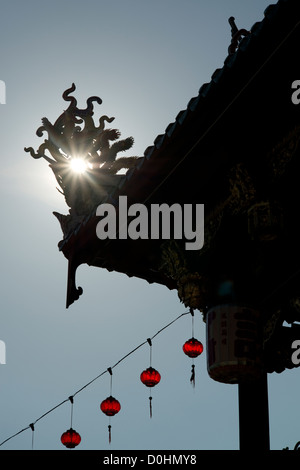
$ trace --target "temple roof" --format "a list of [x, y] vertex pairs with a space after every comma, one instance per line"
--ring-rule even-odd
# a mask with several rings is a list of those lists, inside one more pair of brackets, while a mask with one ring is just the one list
[[[299, 5], [297, 0], [279, 0], [277, 4], [271, 5], [266, 8], [263, 19], [253, 25], [249, 34], [242, 38], [235, 51], [228, 54], [222, 67], [215, 70], [211, 77], [211, 81], [202, 85], [197, 96], [191, 98], [186, 108], [180, 111], [173, 122], [168, 125], [164, 133], [158, 135], [151, 146], [147, 147], [137, 166], [129, 171], [121, 178], [117, 187], [112, 189], [103, 202], [116, 202], [119, 195], [127, 195], [129, 200], [142, 202], [156, 197], [164, 202], [172, 197], [167, 182], [180, 173], [179, 185], [181, 202], [195, 201], [192, 187], [196, 185], [197, 201], [209, 204], [205, 195], [207, 182], [216, 172], [220, 174], [228, 165], [232, 155], [241, 149], [247, 158], [252, 151], [261, 152], [256, 148], [258, 140], [268, 150], [274, 142], [274, 135], [284, 135], [285, 129], [288, 130], [297, 110], [291, 104], [289, 98], [291, 80], [297, 78], [297, 66], [291, 62], [291, 47], [296, 51], [294, 40], [297, 31], [299, 16]], [[60, 249], [64, 251], [71, 237], [77, 236], [80, 230], [78, 225], [70, 235], [60, 243]], [[182, 182], [184, 173], [190, 165], [189, 181], [187, 185]], [[81, 223], [82, 229], [94, 214], [90, 212]], [[279, 117], [282, 109], [289, 111], [283, 122]], [[277, 70], [280, 59], [281, 70]], [[178, 202], [178, 192], [176, 188], [176, 199]], [[282, 70], [287, 72], [283, 78]], [[195, 181], [195, 169], [198, 175]], [[284, 86], [286, 95], [282, 94]]]

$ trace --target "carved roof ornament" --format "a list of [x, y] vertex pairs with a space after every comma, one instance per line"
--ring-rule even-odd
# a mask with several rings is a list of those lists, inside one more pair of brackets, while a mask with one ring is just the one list
[[[58, 190], [64, 195], [67, 205], [71, 208], [68, 217], [57, 213], [53, 214], [58, 218], [65, 236], [78, 221], [88, 214], [107, 197], [110, 192], [119, 184], [124, 175], [116, 174], [122, 169], [128, 169], [134, 167], [139, 159], [138, 157], [125, 157], [117, 158], [117, 154], [121, 151], [125, 151], [131, 148], [134, 141], [133, 136], [122, 140], [118, 140], [121, 134], [118, 129], [105, 129], [105, 122], [111, 123], [115, 118], [104, 115], [100, 117], [98, 125], [94, 122], [93, 116], [94, 112], [94, 102], [101, 104], [103, 100], [96, 96], [88, 97], [86, 109], [78, 109], [76, 98], [69, 95], [76, 90], [74, 82], [71, 87], [64, 91], [62, 96], [65, 101], [70, 102], [69, 106], [57, 119], [53, 125], [45, 116], [42, 120], [43, 125], [37, 129], [36, 134], [41, 138], [45, 132], [49, 135], [36, 151], [31, 147], [23, 149], [36, 159], [44, 158], [49, 164], [60, 187]], [[75, 172], [74, 163], [81, 164]]]
[[241, 41], [243, 37], [247, 36], [251, 33], [245, 29], [238, 29], [235, 22], [235, 18], [231, 16], [228, 20], [228, 21], [231, 27], [231, 32], [232, 38], [231, 43], [228, 49], [228, 54], [233, 54], [238, 48]]
[[176, 281], [177, 285], [178, 295], [181, 301], [187, 307], [200, 310], [205, 313], [206, 307], [209, 302], [210, 296], [210, 286], [206, 276], [194, 270], [192, 264], [188, 258], [186, 253], [175, 240], [171, 240], [164, 243], [161, 247], [161, 264], [159, 269]]

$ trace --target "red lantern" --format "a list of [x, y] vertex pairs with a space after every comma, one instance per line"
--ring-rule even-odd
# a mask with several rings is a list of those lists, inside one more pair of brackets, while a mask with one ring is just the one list
[[203, 351], [203, 347], [202, 343], [193, 337], [184, 343], [183, 348], [184, 353], [191, 358], [195, 358], [200, 355]]
[[109, 433], [109, 443], [111, 443], [111, 431], [110, 418], [119, 412], [121, 408], [121, 406], [118, 400], [116, 399], [111, 395], [104, 400], [103, 400], [100, 406], [101, 411], [109, 417], [109, 423], [108, 427]]
[[161, 379], [161, 376], [159, 372], [155, 369], [151, 367], [149, 367], [141, 373], [140, 378], [140, 379], [144, 385], [145, 385], [148, 387], [153, 387], [159, 383]]
[[100, 406], [101, 411], [107, 415], [108, 416], [113, 416], [119, 412], [121, 408], [121, 406], [118, 400], [117, 400], [112, 396], [110, 396], [103, 401], [102, 402]]
[[[140, 378], [141, 382], [146, 386], [151, 388], [155, 386], [160, 382], [161, 378], [161, 376], [159, 372], [155, 369], [150, 366], [150, 367], [145, 370], [141, 373]], [[150, 418], [152, 418], [152, 399], [151, 392], [149, 397], [150, 409]]]
[[61, 441], [63, 445], [70, 449], [74, 448], [81, 442], [81, 438], [80, 434], [75, 431], [74, 429], [70, 428], [70, 429], [63, 433], [61, 437]]
[[[193, 337], [191, 338], [185, 342], [182, 348], [185, 354], [189, 357], [193, 359], [197, 357], [202, 354], [203, 350], [203, 346], [202, 343]], [[195, 366], [196, 365], [192, 364], [192, 371], [190, 381], [193, 386], [195, 386]]]

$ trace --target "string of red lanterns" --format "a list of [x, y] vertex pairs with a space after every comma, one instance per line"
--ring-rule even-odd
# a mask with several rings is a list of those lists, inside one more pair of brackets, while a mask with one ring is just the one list
[[[150, 404], [150, 417], [152, 417], [152, 402], [151, 389], [156, 386], [161, 380], [161, 376], [159, 372], [152, 367], [152, 339], [183, 316], [187, 315], [191, 312], [193, 320], [194, 312], [191, 310], [188, 312], [183, 313], [159, 330], [156, 334], [149, 338], [123, 357], [113, 366], [104, 371], [82, 387], [74, 394], [55, 406], [38, 418], [32, 423], [23, 429], [1, 442], [0, 446], [23, 432], [29, 428], [32, 430], [32, 449], [33, 447], [33, 438], [35, 429], [34, 425], [40, 420], [69, 400], [71, 403], [71, 426], [61, 436], [61, 442], [67, 449], [73, 449], [81, 443], [81, 437], [79, 433], [72, 428], [74, 395], [75, 396], [107, 372], [109, 372], [111, 377], [111, 390], [112, 388], [112, 369], [135, 351], [148, 342], [150, 349], [150, 366], [140, 374], [140, 379], [143, 384], [150, 388], [150, 394], [149, 398]], [[101, 411], [110, 418], [116, 414], [121, 410], [121, 405], [119, 401], [111, 395], [101, 402], [100, 407]], [[183, 346], [184, 353], [193, 359], [203, 352], [203, 347], [202, 343], [194, 338], [194, 334]], [[108, 430], [109, 428], [109, 442], [111, 442], [111, 426], [109, 421]], [[193, 323], [192, 332], [193, 332], [194, 325]]]

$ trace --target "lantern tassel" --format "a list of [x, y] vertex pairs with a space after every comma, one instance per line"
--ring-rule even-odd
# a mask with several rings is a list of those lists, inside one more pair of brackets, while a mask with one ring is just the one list
[[191, 376], [190, 381], [193, 387], [195, 387], [195, 366], [193, 363], [192, 368], [192, 372]]
[[150, 412], [150, 418], [152, 418], [152, 397], [150, 394], [149, 398]]
[[111, 442], [111, 425], [108, 425], [109, 435], [109, 445]]

